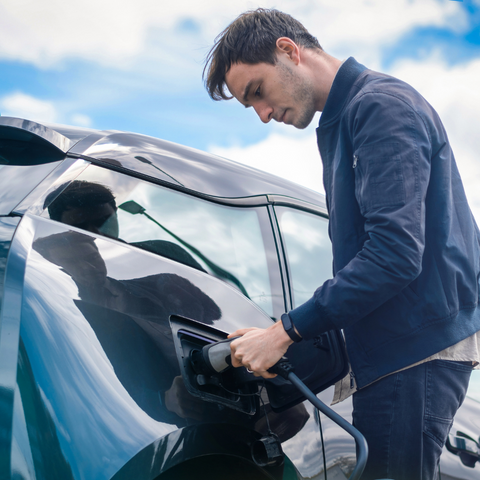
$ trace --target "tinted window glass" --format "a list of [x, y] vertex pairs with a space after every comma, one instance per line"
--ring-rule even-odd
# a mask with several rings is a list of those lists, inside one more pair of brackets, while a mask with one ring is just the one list
[[[58, 161], [64, 158], [65, 154], [46, 139], [31, 132], [23, 130], [20, 128], [14, 128], [6, 126], [1, 126], [0, 131], [0, 164], [5, 165], [36, 165]], [[46, 127], [39, 127], [43, 129]]]
[[8, 215], [44, 178], [58, 166], [59, 162], [40, 165], [24, 166], [0, 165], [0, 215]]
[[[65, 153], [40, 134], [49, 137], [46, 127], [25, 120], [11, 119], [13, 121], [17, 120], [22, 126], [17, 128], [0, 124], [0, 215], [8, 215], [48, 174], [54, 170], [65, 157]], [[38, 134], [23, 130], [23, 124], [36, 129]], [[59, 134], [49, 131], [54, 136]]]
[[51, 194], [50, 199], [56, 198], [48, 207], [48, 213], [51, 219], [123, 241], [149, 251], [211, 274], [237, 288], [257, 304], [270, 316], [283, 309], [283, 298], [280, 288], [278, 266], [267, 208], [242, 208], [226, 206], [210, 202], [91, 165], [72, 183]]
[[294, 307], [300, 305], [309, 299], [317, 288], [322, 285], [324, 281], [332, 277], [332, 258], [331, 245], [328, 233], [328, 220], [322, 217], [297, 210], [281, 207], [275, 208], [286, 252], [290, 275], [290, 280], [293, 293]]

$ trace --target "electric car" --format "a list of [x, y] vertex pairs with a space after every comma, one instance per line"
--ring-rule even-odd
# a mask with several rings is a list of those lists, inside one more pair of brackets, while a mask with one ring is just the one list
[[[355, 471], [355, 441], [280, 377], [263, 383], [243, 369], [230, 369], [213, 376], [196, 368], [192, 358], [205, 347], [244, 327], [267, 327], [285, 312], [308, 299], [318, 285], [331, 276], [331, 256], [324, 196], [285, 180], [193, 149], [138, 134], [42, 124], [22, 119], [0, 116], [0, 478], [64, 480], [143, 480], [346, 479]], [[340, 332], [332, 332], [290, 348], [288, 354], [300, 378], [328, 404], [334, 382], [346, 374], [347, 365]], [[459, 412], [441, 460], [442, 480], [479, 478], [480, 403], [468, 398]], [[351, 421], [351, 403], [347, 399], [334, 409]]]

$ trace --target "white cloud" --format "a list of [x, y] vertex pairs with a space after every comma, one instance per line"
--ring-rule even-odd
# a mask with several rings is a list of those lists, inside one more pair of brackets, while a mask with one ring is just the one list
[[391, 73], [395, 76], [406, 81], [415, 87], [432, 104], [439, 114], [445, 126], [452, 145], [470, 205], [478, 222], [480, 223], [480, 163], [478, 159], [480, 150], [480, 136], [479, 132], [480, 118], [480, 95], [478, 87], [478, 80], [480, 76], [480, 58], [468, 63], [452, 67], [447, 66], [437, 55], [427, 61], [418, 62], [412, 61], [403, 61], [394, 66]]
[[[187, 19], [195, 21], [199, 31], [193, 33], [188, 42], [179, 42], [181, 48], [193, 50], [200, 61], [215, 37], [226, 25], [242, 12], [260, 6], [255, 0], [235, 0], [228, 2], [217, 0], [187, 0], [172, 2], [152, 0], [50, 0], [3, 0], [0, 6], [0, 57], [24, 61], [47, 68], [68, 57], [79, 57], [111, 65], [124, 66], [146, 51], [152, 29], [159, 29], [163, 37], [163, 44], [156, 43], [159, 58], [180, 54], [175, 45], [180, 37], [188, 38], [189, 29], [174, 29]], [[441, 26], [451, 29], [462, 29], [467, 23], [465, 15], [457, 2], [439, 2], [435, 0], [344, 0], [338, 3], [327, 0], [318, 0], [314, 3], [309, 0], [269, 0], [261, 4], [265, 7], [274, 7], [292, 14], [306, 25], [331, 52], [343, 52], [352, 46], [368, 60], [375, 58], [378, 51], [387, 43], [394, 42], [404, 32], [416, 26], [423, 25]]]
[[[315, 130], [316, 123], [315, 119], [305, 131], [294, 130], [290, 127], [282, 125], [275, 126], [273, 133], [259, 143], [244, 147], [234, 146], [226, 148], [212, 145], [208, 150], [213, 153], [279, 176], [290, 180], [316, 191], [323, 192], [322, 173], [322, 166], [316, 143]], [[257, 119], [252, 117], [252, 121], [260, 121]]]
[[435, 0], [397, 0], [393, 1], [377, 0], [346, 0], [339, 2], [333, 2], [329, 0], [323, 0], [316, 3], [317, 7], [310, 10], [306, 7], [304, 21], [305, 25], [312, 33], [316, 35], [323, 47], [330, 53], [343, 58], [352, 55], [357, 57], [371, 68], [378, 68], [381, 50], [386, 46], [395, 44], [403, 34], [414, 28], [423, 26], [442, 27], [451, 30], [462, 30], [468, 26], [468, 18], [458, 3], [449, 1], [445, 2], [439, 2]]
[[0, 55], [7, 58], [24, 61], [43, 67], [49, 67], [65, 57], [80, 57], [107, 63], [113, 63], [140, 52], [144, 38], [143, 33], [145, 25], [138, 18], [135, 7], [138, 2], [106, 0], [100, 2], [93, 0], [83, 0], [78, 2], [58, 0], [5, 0], [0, 6]]
[[93, 122], [92, 121], [92, 120], [88, 115], [78, 113], [76, 114], [71, 115], [71, 121], [68, 123], [75, 126], [86, 127], [91, 127]]
[[48, 123], [66, 123], [72, 125], [83, 127], [88, 127], [92, 126], [92, 119], [85, 114], [68, 112], [69, 107], [63, 104], [52, 101], [41, 100], [25, 93], [18, 91], [0, 98], [0, 115], [22, 118], [34, 121]]
[[10, 116], [23, 118], [36, 121], [51, 122], [49, 123], [58, 121], [58, 113], [53, 103], [35, 98], [20, 92], [17, 92], [0, 99], [0, 113], [4, 116]]

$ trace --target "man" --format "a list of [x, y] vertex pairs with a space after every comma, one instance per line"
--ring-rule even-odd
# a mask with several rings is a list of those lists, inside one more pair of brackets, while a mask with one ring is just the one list
[[116, 202], [113, 194], [108, 187], [100, 184], [83, 180], [75, 180], [67, 185], [62, 184], [47, 196], [44, 203], [44, 207], [48, 205], [48, 211], [51, 219], [89, 231], [112, 238], [118, 239], [119, 231]]
[[352, 370], [352, 385], [346, 389], [353, 393], [353, 422], [366, 438], [371, 452], [363, 478], [432, 479], [437, 475], [439, 458], [454, 417], [465, 396], [472, 367], [479, 362], [480, 310], [478, 306], [480, 267], [480, 234], [468, 206], [449, 141], [437, 113], [412, 87], [394, 78], [369, 70], [350, 57], [343, 63], [324, 52], [315, 38], [294, 18], [275, 10], [260, 9], [241, 15], [220, 34], [206, 61], [206, 87], [213, 100], [228, 99], [226, 88], [244, 107], [253, 107], [263, 123], [274, 120], [305, 129], [317, 111], [323, 112], [316, 134], [324, 168], [324, 178], [334, 261], [334, 276], [317, 289], [312, 298], [267, 329], [244, 329], [231, 334], [243, 336], [231, 343], [233, 366], [245, 366], [259, 376], [272, 377], [266, 370], [279, 360], [293, 342], [308, 339], [330, 329], [343, 329]]

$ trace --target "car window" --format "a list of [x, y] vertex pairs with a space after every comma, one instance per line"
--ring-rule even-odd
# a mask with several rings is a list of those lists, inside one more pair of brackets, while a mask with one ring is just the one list
[[331, 244], [328, 234], [328, 220], [322, 217], [298, 210], [285, 207], [276, 207], [275, 210], [281, 232], [286, 254], [291, 286], [293, 294], [293, 307], [300, 305], [309, 299], [317, 288], [322, 285], [324, 281], [332, 277], [332, 257]]
[[269, 316], [274, 317], [274, 312], [284, 311], [275, 246], [268, 213], [266, 207], [249, 208], [225, 206], [95, 166], [89, 166], [74, 182], [60, 187], [49, 195], [45, 203], [49, 206], [44, 214], [55, 220], [122, 241], [213, 275], [238, 289], [264, 310]]
[[29, 166], [21, 165], [3, 165], [0, 157], [0, 191], [2, 197], [0, 203], [0, 215], [9, 215], [20, 202], [49, 174], [58, 166], [60, 162]]
[[66, 155], [45, 139], [33, 133], [0, 124], [0, 191], [2, 197], [0, 203], [0, 215], [9, 215], [14, 208], [50, 173], [57, 167]]

